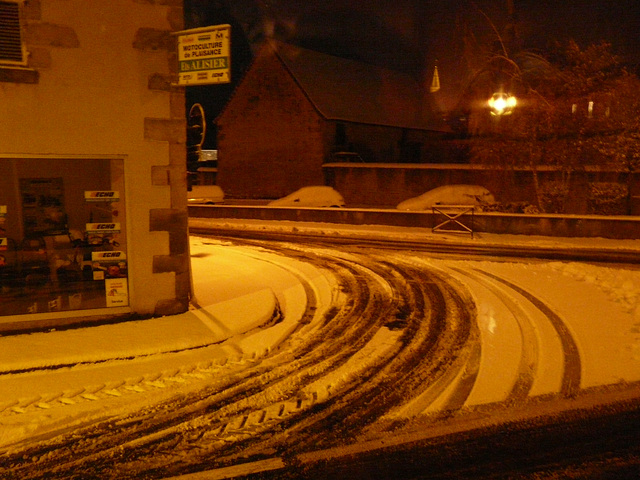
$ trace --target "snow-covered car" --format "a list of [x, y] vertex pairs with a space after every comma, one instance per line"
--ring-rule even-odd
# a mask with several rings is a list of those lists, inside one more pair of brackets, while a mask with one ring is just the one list
[[216, 204], [224, 202], [224, 194], [222, 189], [216, 185], [193, 185], [188, 193], [188, 205], [205, 204]]
[[344, 207], [345, 203], [341, 194], [332, 188], [327, 186], [306, 186], [282, 198], [272, 201], [267, 205], [276, 206], [314, 207]]
[[495, 203], [495, 198], [489, 190], [479, 185], [469, 185], [456, 184], [452, 185], [447, 185], [435, 188], [421, 195], [404, 201], [398, 204], [396, 208], [399, 210], [417, 211], [430, 209], [435, 205], [471, 205], [480, 206]]

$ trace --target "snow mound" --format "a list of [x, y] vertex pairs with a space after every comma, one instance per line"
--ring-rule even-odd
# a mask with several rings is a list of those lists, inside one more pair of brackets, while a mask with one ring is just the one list
[[621, 305], [625, 311], [633, 314], [636, 321], [640, 321], [640, 276], [634, 271], [618, 268], [596, 267], [581, 263], [569, 263], [555, 262], [550, 265], [557, 271], [575, 280], [593, 284], [606, 293], [610, 300]]

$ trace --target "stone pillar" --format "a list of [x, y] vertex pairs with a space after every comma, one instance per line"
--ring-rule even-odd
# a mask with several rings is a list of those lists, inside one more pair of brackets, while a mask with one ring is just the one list
[[[184, 88], [176, 86], [177, 76], [176, 39], [167, 31], [145, 28], [140, 28], [136, 34], [133, 44], [134, 48], [146, 51], [166, 51], [170, 74], [154, 73], [149, 76], [148, 89], [167, 93], [170, 104], [170, 118], [144, 118], [144, 138], [150, 141], [166, 141], [169, 149], [169, 165], [152, 165], [151, 176], [152, 185], [169, 187], [170, 191], [171, 207], [151, 209], [149, 213], [149, 231], [167, 231], [169, 235], [169, 253], [165, 255], [155, 255], [153, 261], [153, 274], [173, 272], [175, 276], [175, 298], [160, 299], [155, 306], [155, 315], [166, 315], [184, 312], [188, 309], [191, 292], [188, 228], [186, 162], [186, 120]], [[175, 2], [177, 5], [168, 9], [168, 20], [173, 30], [179, 30], [183, 27], [181, 2]]]

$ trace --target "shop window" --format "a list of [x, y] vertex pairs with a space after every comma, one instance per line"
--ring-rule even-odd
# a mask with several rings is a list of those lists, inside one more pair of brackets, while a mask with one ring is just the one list
[[22, 5], [22, 1], [0, 0], [0, 64], [9, 65], [26, 65], [26, 56], [25, 47], [22, 36], [21, 11]]
[[123, 159], [72, 159], [2, 158], [0, 162], [0, 170], [7, 173], [0, 177], [0, 316], [42, 313], [128, 306], [128, 262], [126, 248]]

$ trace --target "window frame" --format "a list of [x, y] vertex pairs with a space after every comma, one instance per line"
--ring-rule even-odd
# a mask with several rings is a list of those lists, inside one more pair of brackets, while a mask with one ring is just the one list
[[12, 5], [16, 5], [18, 20], [18, 27], [17, 32], [20, 45], [21, 59], [19, 60], [12, 60], [8, 54], [6, 58], [4, 57], [0, 41], [0, 67], [23, 67], [27, 66], [28, 60], [28, 54], [25, 41], [24, 28], [24, 15], [23, 10], [24, 4], [24, 0], [0, 0], [0, 4], [5, 4], [8, 9]]

